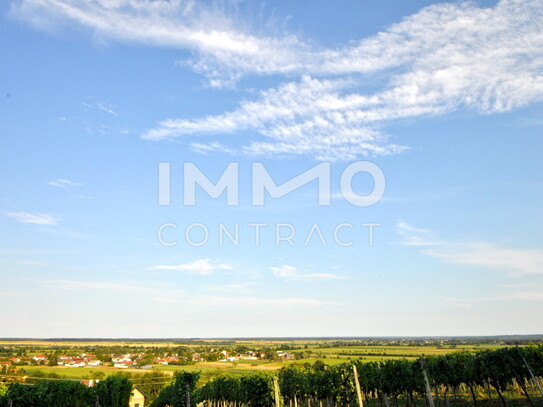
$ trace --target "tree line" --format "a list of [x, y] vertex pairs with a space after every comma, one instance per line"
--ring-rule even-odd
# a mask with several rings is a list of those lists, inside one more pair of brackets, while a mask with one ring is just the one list
[[[408, 407], [416, 406], [416, 400], [422, 400], [429, 407], [434, 404], [449, 406], [450, 399], [456, 399], [461, 391], [466, 390], [475, 406], [484, 398], [492, 397], [490, 389], [494, 390], [502, 404], [506, 406], [505, 392], [517, 385], [529, 405], [534, 405], [528, 387], [541, 391], [538, 378], [543, 376], [543, 345], [520, 348], [516, 347], [472, 352], [457, 352], [439, 356], [427, 356], [414, 361], [404, 359], [365, 363], [359, 360], [333, 366], [318, 361], [313, 364], [294, 364], [284, 367], [276, 374], [255, 374], [248, 376], [225, 375], [216, 377], [195, 391], [194, 400], [212, 405], [227, 406], [253, 406], [272, 407], [276, 402], [274, 394], [278, 387], [281, 402], [290, 406], [359, 406], [359, 397], [383, 407], [399, 407], [399, 399]], [[152, 407], [164, 407], [168, 404], [156, 404]], [[360, 389], [358, 394], [357, 381]], [[274, 376], [277, 382], [274, 386]]]
[[[505, 407], [509, 393], [512, 389], [523, 396], [528, 404], [534, 406], [533, 394], [539, 392], [538, 397], [543, 397], [539, 378], [543, 376], [543, 344], [525, 347], [514, 347], [474, 352], [463, 351], [437, 356], [426, 356], [414, 361], [402, 359], [365, 363], [359, 360], [332, 366], [319, 361], [312, 364], [294, 364], [286, 366], [274, 373], [253, 373], [246, 375], [221, 374], [213, 377], [203, 384], [199, 373], [179, 372], [171, 382], [165, 382], [162, 377], [149, 378], [149, 386], [154, 385], [150, 402], [151, 407], [180, 407], [195, 406], [201, 402], [206, 407], [270, 407], [274, 406], [305, 407], [359, 406], [400, 407], [414, 407], [421, 404], [427, 407], [449, 407], [450, 401], [467, 396], [475, 407], [484, 400], [495, 398]], [[0, 407], [127, 407], [133, 385], [125, 376], [111, 376], [94, 387], [88, 388], [79, 382], [43, 380], [33, 385], [11, 384], [4, 395], [0, 395]]]

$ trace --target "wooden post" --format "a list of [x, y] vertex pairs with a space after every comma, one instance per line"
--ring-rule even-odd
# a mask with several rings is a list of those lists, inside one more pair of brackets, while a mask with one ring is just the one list
[[277, 377], [274, 377], [273, 380], [274, 389], [275, 399], [275, 403], [276, 407], [281, 407], [280, 398], [279, 386]]
[[356, 365], [353, 364], [353, 368], [354, 378], [357, 394], [359, 407], [364, 407], [363, 402], [362, 394], [358, 376], [357, 368]]
[[188, 383], [186, 385], [186, 407], [190, 407], [191, 406], [190, 393], [190, 387]]
[[435, 407], [432, 394], [430, 385], [423, 359], [422, 358], [419, 360], [423, 375], [426, 391], [429, 404], [430, 407]]
[[528, 370], [533, 381], [536, 385], [539, 391], [543, 398], [543, 390], [539, 382], [539, 381], [534, 375], [529, 364], [528, 363], [523, 354], [521, 354], [522, 356], [523, 361]]

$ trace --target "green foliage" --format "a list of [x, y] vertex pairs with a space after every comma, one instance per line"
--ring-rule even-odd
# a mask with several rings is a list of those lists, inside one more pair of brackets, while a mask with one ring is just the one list
[[[385, 361], [364, 363], [360, 360], [336, 365], [327, 365], [321, 362], [287, 365], [276, 373], [283, 402], [312, 399], [327, 405], [357, 405], [357, 399], [353, 364], [357, 367], [359, 383], [364, 394], [368, 397], [384, 399], [385, 395], [394, 398], [394, 405], [398, 405], [398, 399], [403, 397], [407, 404], [414, 404], [414, 395], [425, 398], [425, 392], [421, 366], [418, 360], [390, 359]], [[511, 389], [514, 382], [518, 383], [527, 399], [529, 395], [524, 383], [531, 378], [530, 367], [536, 376], [541, 376], [543, 368], [543, 346], [513, 347], [474, 352], [464, 351], [437, 356], [424, 357], [423, 361], [432, 387], [444, 386], [447, 392], [456, 392], [457, 387], [466, 384], [475, 403], [477, 396], [474, 387], [490, 384], [497, 392], [501, 401], [505, 406], [505, 391]], [[200, 373], [179, 372], [171, 385], [164, 387], [169, 377], [159, 372], [151, 372], [135, 378], [143, 391], [155, 399], [152, 407], [185, 407], [188, 394], [193, 406], [200, 402], [209, 401], [233, 402], [250, 407], [270, 407], [274, 405], [273, 375], [257, 373], [244, 376], [236, 375], [218, 375], [196, 390]], [[0, 407], [5, 407], [8, 400], [12, 400], [15, 407], [93, 407], [98, 394], [100, 407], [126, 407], [133, 387], [126, 376], [113, 376], [101, 382], [94, 388], [88, 389], [76, 382], [43, 380], [35, 377], [31, 379], [36, 385], [12, 384], [2, 397], [0, 391]]]
[[143, 391], [148, 398], [146, 402], [150, 404], [158, 397], [161, 392], [168, 384], [171, 380], [170, 376], [164, 373], [157, 371], [153, 371], [139, 376], [134, 380], [138, 382], [137, 383], [139, 389]]
[[34, 385], [12, 384], [9, 388], [4, 397], [5, 401], [11, 400], [14, 406], [21, 407], [85, 407], [89, 406], [92, 399], [92, 391], [81, 383], [70, 381], [58, 381], [44, 380]]
[[244, 376], [240, 378], [239, 392], [242, 398], [242, 402], [251, 407], [270, 407], [274, 404], [272, 379], [270, 376], [261, 374], [252, 374], [254, 375]]
[[120, 376], [110, 376], [105, 380], [100, 382], [93, 388], [101, 407], [127, 407], [132, 391], [132, 383], [127, 378]]
[[196, 405], [194, 401], [194, 391], [200, 375], [199, 373], [181, 372], [175, 375], [174, 383], [164, 388], [152, 404], [152, 407], [163, 407], [167, 406], [176, 407], [185, 407], [187, 398], [187, 390], [190, 397], [192, 406]]
[[274, 403], [274, 396], [272, 376], [259, 373], [241, 377], [229, 375], [221, 375], [214, 378], [199, 389], [196, 395], [197, 402], [212, 400], [242, 403], [248, 406], [255, 407], [271, 407]]

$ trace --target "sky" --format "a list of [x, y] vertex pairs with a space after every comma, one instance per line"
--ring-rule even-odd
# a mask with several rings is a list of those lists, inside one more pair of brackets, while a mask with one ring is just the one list
[[[388, 336], [537, 334], [543, 325], [543, 215], [543, 0], [451, 2], [384, 0], [301, 1], [79, 0], [9, 0], [0, 6], [0, 337], [130, 337], [134, 338], [205, 337]], [[262, 191], [263, 205], [254, 200]]]

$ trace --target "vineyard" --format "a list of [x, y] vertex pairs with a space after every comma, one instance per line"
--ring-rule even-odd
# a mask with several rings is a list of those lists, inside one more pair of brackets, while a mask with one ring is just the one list
[[[449, 407], [453, 405], [501, 405], [505, 407], [509, 404], [532, 406], [542, 406], [543, 393], [539, 379], [543, 376], [543, 345], [523, 347], [513, 347], [475, 352], [462, 351], [439, 356], [427, 356], [414, 361], [403, 359], [364, 363], [360, 360], [330, 366], [322, 362], [289, 365], [274, 373], [254, 373], [247, 375], [234, 375], [222, 374], [203, 380], [198, 372], [181, 372], [176, 375], [173, 382], [156, 392], [156, 397], [147, 404], [153, 407], [182, 407], [199, 405], [203, 407], [270, 407], [274, 406], [311, 407], [361, 406], [366, 407]], [[0, 399], [0, 406], [5, 407], [79, 406], [126, 407], [127, 404], [112, 404], [104, 400], [100, 401], [95, 389], [91, 396], [77, 395], [78, 402], [51, 403], [51, 389], [48, 402], [42, 402], [39, 396], [45, 394], [43, 381], [32, 386], [11, 385]], [[23, 392], [33, 399], [32, 403], [25, 403], [21, 396]], [[75, 388], [70, 388], [71, 395], [77, 393]]]

